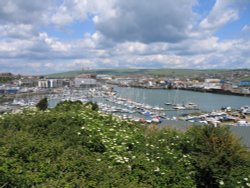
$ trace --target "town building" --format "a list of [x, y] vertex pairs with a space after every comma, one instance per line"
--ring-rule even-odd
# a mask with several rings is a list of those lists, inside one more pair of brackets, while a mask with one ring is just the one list
[[211, 89], [222, 89], [222, 84], [220, 79], [205, 79], [205, 81], [203, 85], [204, 85], [204, 89], [208, 89], [206, 90]]
[[62, 87], [63, 85], [63, 80], [59, 79], [41, 79], [43, 80], [39, 80], [38, 83], [38, 87], [41, 88], [55, 88]]
[[18, 85], [19, 86], [34, 87], [38, 85], [38, 81], [34, 79], [22, 79], [18, 80], [17, 86]]
[[82, 74], [80, 75], [76, 77], [75, 76], [74, 82], [74, 86], [77, 87], [87, 88], [91, 87], [95, 87], [97, 84], [96, 79], [96, 75], [92, 74]]

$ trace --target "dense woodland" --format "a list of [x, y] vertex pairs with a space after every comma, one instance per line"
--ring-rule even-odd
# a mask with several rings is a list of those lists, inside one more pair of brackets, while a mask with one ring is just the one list
[[53, 109], [28, 109], [16, 114], [5, 114], [0, 117], [0, 187], [9, 188], [16, 187], [20, 188], [37, 187], [108, 187], [140, 188], [161, 187], [189, 187], [209, 187], [213, 188], [220, 187], [250, 187], [250, 154], [230, 132], [227, 127], [197, 126], [190, 129], [185, 133], [170, 129], [158, 129], [154, 126], [145, 126], [129, 121], [123, 121], [116, 117], [98, 112], [98, 107], [91, 104], [83, 104], [79, 102], [63, 102]]

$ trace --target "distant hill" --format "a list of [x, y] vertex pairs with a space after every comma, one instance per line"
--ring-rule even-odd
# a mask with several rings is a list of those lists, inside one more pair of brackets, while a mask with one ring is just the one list
[[190, 76], [196, 74], [210, 74], [223, 72], [228, 70], [204, 70], [186, 69], [99, 69], [95, 70], [87, 70], [71, 71], [53, 74], [47, 75], [50, 78], [71, 78], [76, 76], [80, 74], [87, 73], [100, 74], [119, 75], [126, 75], [145, 74], [149, 75], [162, 76], [177, 77]]
[[117, 75], [123, 75], [140, 74], [146, 74], [144, 73], [148, 70], [146, 69], [99, 69], [95, 70], [87, 70], [71, 71], [59, 73], [47, 75], [50, 78], [57, 77], [61, 78], [62, 77], [67, 78], [71, 78], [76, 76], [80, 74], [86, 73], [99, 74]]
[[52, 78], [72, 78], [80, 74], [87, 73], [98, 74], [119, 75], [134, 75], [138, 74], [153, 75], [157, 76], [176, 77], [192, 76], [195, 77], [195, 76], [199, 77], [199, 75], [210, 74], [227, 73], [231, 74], [233, 72], [243, 71], [249, 73], [250, 71], [249, 69], [238, 69], [234, 70], [226, 69], [204, 69], [200, 70], [196, 69], [98, 69], [94, 70], [85, 70], [71, 71], [53, 74], [46, 75], [47, 77]]

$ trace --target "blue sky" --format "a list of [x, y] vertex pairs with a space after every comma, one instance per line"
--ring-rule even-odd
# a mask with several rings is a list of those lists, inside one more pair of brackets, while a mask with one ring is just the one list
[[175, 68], [214, 69], [250, 68], [250, 0], [175, 0], [157, 0], [153, 1], [139, 0], [106, 0], [100, 1], [94, 0], [0, 0], [0, 72], [9, 72], [25, 74], [42, 74], [83, 69], [130, 68]]

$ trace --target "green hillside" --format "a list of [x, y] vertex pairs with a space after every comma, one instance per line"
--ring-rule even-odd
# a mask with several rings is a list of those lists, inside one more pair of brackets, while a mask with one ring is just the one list
[[48, 77], [53, 78], [55, 77], [60, 78], [71, 78], [83, 73], [105, 74], [114, 75], [128, 75], [143, 74], [148, 75], [176, 77], [190, 76], [195, 74], [199, 74], [210, 73], [208, 74], [214, 73], [218, 73], [223, 72], [228, 70], [204, 70], [184, 69], [98, 69], [96, 70], [88, 70], [76, 71], [72, 71], [54, 74], [47, 75]]
[[17, 114], [7, 114], [0, 116], [0, 187], [8, 188], [17, 187], [65, 187], [108, 188], [117, 187], [126, 188], [187, 187], [246, 187], [250, 185], [250, 154], [232, 135], [227, 127], [197, 126], [184, 133], [169, 129], [159, 130], [154, 126], [144, 126], [93, 110], [91, 104], [87, 106], [79, 102], [65, 102], [60, 104], [54, 109], [39, 111], [35, 109], [27, 109]]

